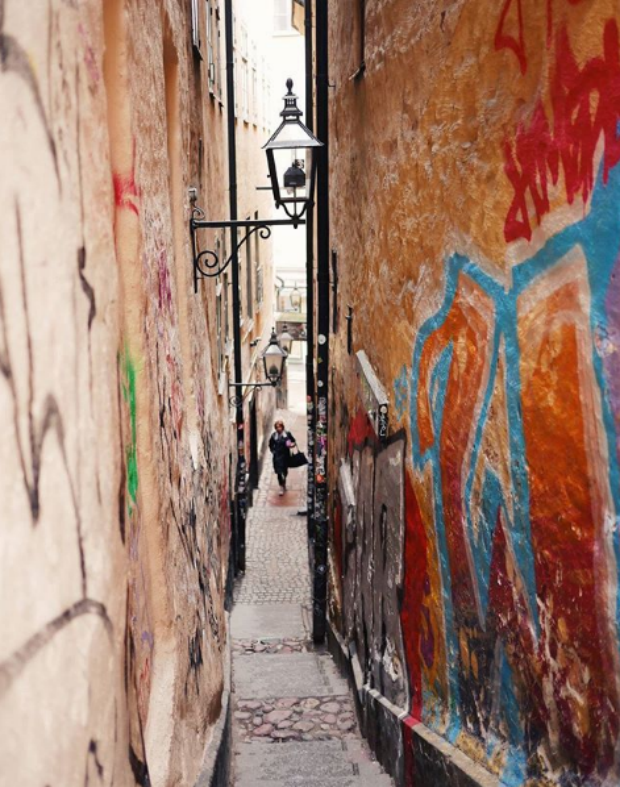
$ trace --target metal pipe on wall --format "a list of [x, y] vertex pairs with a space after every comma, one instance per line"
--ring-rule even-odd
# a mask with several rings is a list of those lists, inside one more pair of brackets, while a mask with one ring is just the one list
[[[307, 407], [308, 458], [307, 475], [307, 499], [306, 504], [308, 537], [314, 538], [314, 505], [315, 469], [314, 454], [315, 432], [315, 390], [314, 367], [314, 340], [315, 336], [314, 321], [314, 210], [309, 210], [307, 215], [306, 244], [307, 306], [306, 305], [307, 323], [306, 329], [307, 335], [306, 381]], [[313, 26], [313, 11], [312, 0], [305, 0], [305, 89], [306, 93], [305, 108], [306, 124], [310, 130], [314, 130]]]
[[329, 80], [328, 71], [328, 0], [316, 0], [316, 47], [317, 81], [316, 113], [317, 135], [324, 145], [319, 152], [317, 200], [317, 380], [315, 498], [315, 525], [313, 593], [313, 639], [317, 644], [324, 640], [326, 632], [327, 587], [328, 515], [327, 505], [328, 499], [328, 407], [330, 314], [329, 183], [329, 148], [328, 103]]
[[[235, 97], [233, 34], [233, 17], [232, 0], [225, 0], [225, 27], [227, 104], [228, 153], [229, 188], [229, 204], [230, 220], [234, 222], [238, 220], [237, 193], [237, 179]], [[235, 570], [245, 571], [245, 544], [247, 504], [246, 495], [246, 468], [243, 402], [237, 400], [235, 417], [237, 464], [235, 490], [235, 512], [233, 534], [233, 549]], [[230, 232], [233, 302], [234, 381], [238, 385], [243, 382], [242, 376], [241, 336], [239, 319], [240, 305], [238, 243], [236, 227], [230, 227]]]

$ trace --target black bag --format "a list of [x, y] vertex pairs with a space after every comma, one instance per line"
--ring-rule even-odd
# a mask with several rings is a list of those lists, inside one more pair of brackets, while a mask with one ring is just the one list
[[301, 467], [308, 464], [307, 456], [302, 452], [295, 446], [290, 449], [288, 460], [288, 468], [296, 468]]

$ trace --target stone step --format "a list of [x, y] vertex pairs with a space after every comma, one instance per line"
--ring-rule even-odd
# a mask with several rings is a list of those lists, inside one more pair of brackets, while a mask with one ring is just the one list
[[311, 697], [345, 695], [350, 691], [347, 682], [339, 673], [331, 657], [314, 653], [301, 653], [299, 654], [256, 654], [250, 657], [239, 655], [233, 656], [234, 693], [238, 699], [292, 697]]
[[393, 782], [370, 757], [360, 744], [355, 745], [350, 743], [346, 745], [339, 741], [302, 743], [238, 744], [235, 748], [235, 787], [315, 787], [393, 787]]

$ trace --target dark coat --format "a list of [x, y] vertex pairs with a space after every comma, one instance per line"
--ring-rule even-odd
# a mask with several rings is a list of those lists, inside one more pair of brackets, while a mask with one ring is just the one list
[[273, 432], [270, 438], [269, 445], [270, 450], [273, 456], [273, 467], [276, 474], [286, 475], [288, 471], [288, 460], [290, 453], [290, 447], [286, 445], [287, 440], [294, 445], [295, 440], [291, 433], [285, 430], [280, 435], [276, 432]]

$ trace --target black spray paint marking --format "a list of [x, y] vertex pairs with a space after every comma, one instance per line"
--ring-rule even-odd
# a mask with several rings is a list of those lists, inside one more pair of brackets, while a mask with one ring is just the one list
[[99, 602], [91, 599], [82, 599], [71, 606], [58, 616], [49, 622], [39, 631], [27, 640], [23, 645], [4, 661], [0, 663], [0, 700], [23, 671], [31, 660], [59, 633], [75, 620], [81, 617], [93, 615], [102, 619], [108, 638], [112, 638], [113, 627], [105, 606]]

